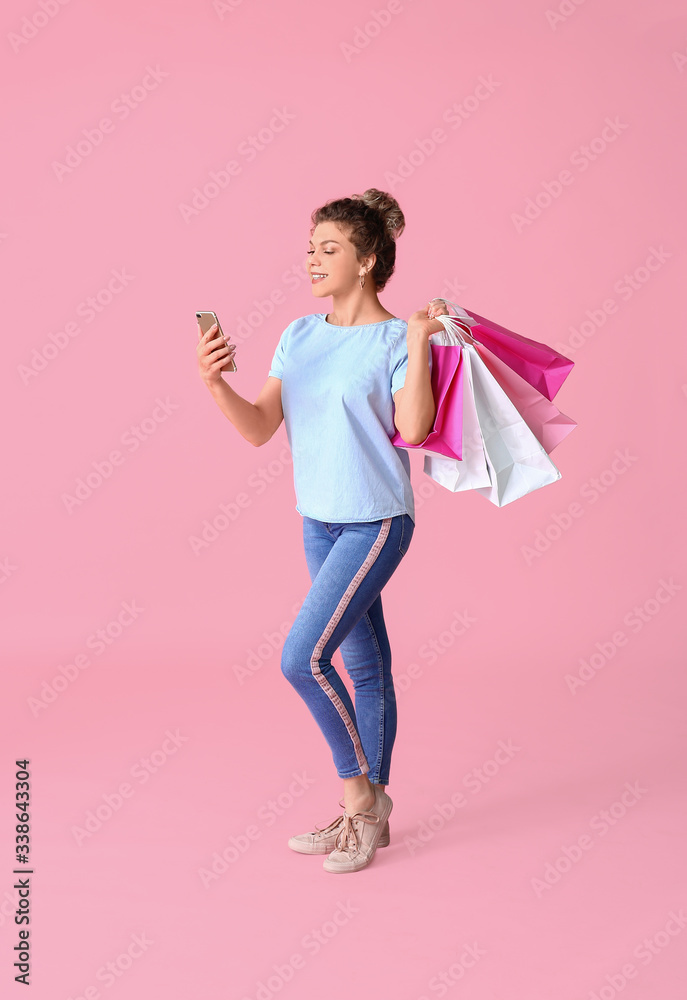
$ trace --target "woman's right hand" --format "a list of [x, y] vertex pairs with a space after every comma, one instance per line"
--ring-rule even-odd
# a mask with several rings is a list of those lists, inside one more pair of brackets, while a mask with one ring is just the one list
[[215, 322], [204, 335], [198, 325], [199, 338], [197, 346], [197, 352], [200, 378], [208, 385], [222, 381], [221, 371], [233, 358], [235, 351], [235, 345], [228, 343], [218, 332], [218, 326]]

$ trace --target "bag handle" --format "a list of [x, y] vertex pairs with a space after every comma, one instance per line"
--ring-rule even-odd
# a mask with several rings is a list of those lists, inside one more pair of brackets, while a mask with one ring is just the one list
[[[465, 314], [471, 322], [467, 323], [462, 316], [458, 318], [444, 314], [439, 314], [433, 318], [441, 322], [444, 327], [444, 331], [430, 336], [430, 341], [445, 346], [475, 346], [476, 342], [470, 332], [470, 326], [477, 322]], [[435, 337], [439, 339], [433, 341]]]
[[439, 298], [439, 301], [443, 301], [447, 307], [452, 307], [458, 317], [462, 320], [469, 326], [477, 325], [478, 321], [473, 317], [463, 308], [450, 300], [443, 298]]

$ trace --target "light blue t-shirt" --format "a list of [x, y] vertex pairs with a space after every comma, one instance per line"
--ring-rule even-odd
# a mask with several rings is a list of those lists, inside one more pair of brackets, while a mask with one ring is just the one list
[[[337, 326], [326, 322], [326, 313], [315, 313], [295, 319], [282, 333], [268, 374], [282, 379], [281, 399], [287, 435], [293, 459], [296, 509], [300, 514], [329, 523], [369, 521], [407, 513], [415, 523], [414, 497], [410, 479], [410, 462], [407, 450], [392, 445], [390, 438], [395, 434], [393, 394], [404, 386], [408, 362], [405, 319], [395, 318], [367, 325]], [[431, 349], [427, 346], [431, 370]]]

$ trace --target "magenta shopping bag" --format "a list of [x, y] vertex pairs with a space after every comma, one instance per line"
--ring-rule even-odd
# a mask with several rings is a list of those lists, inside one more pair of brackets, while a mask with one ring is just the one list
[[420, 448], [452, 458], [462, 460], [463, 382], [463, 368], [461, 356], [462, 348], [454, 336], [444, 331], [430, 336], [444, 342], [429, 341], [432, 358], [431, 385], [436, 406], [436, 413], [433, 428], [420, 444], [407, 444], [396, 429], [391, 441], [395, 446], [405, 448]]
[[564, 356], [548, 345], [523, 337], [448, 300], [444, 299], [447, 305], [454, 307], [459, 317], [468, 323], [472, 337], [479, 342], [545, 396], [549, 401], [553, 399], [574, 366], [574, 362]]

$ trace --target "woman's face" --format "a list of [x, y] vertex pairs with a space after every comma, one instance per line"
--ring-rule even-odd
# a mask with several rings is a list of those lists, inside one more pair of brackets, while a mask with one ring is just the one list
[[318, 297], [333, 295], [347, 294], [358, 284], [360, 272], [372, 262], [363, 263], [357, 259], [355, 247], [332, 221], [317, 224], [309, 242], [306, 266], [311, 278], [311, 286], [313, 294]]

